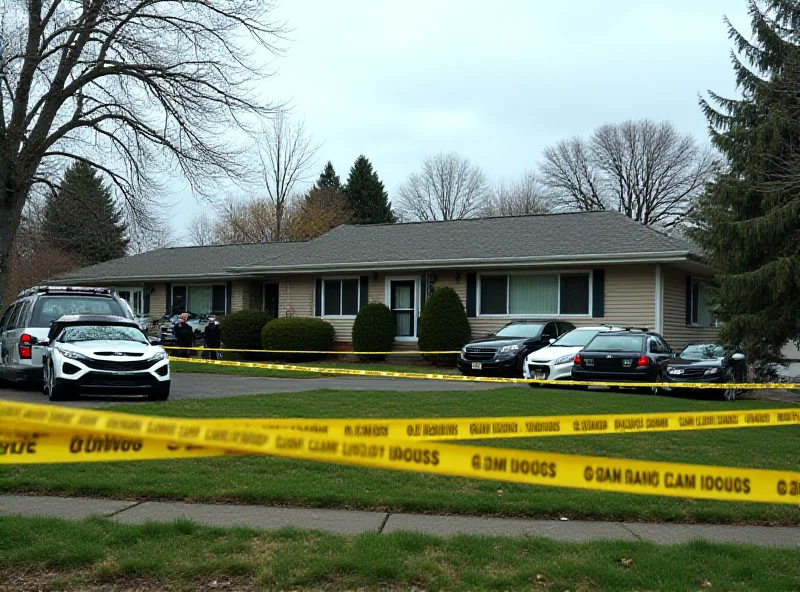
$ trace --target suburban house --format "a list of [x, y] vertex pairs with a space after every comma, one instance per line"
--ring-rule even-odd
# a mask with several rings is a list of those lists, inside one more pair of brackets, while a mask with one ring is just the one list
[[322, 317], [335, 327], [337, 342], [350, 343], [353, 323], [360, 307], [369, 302], [383, 302], [395, 313], [398, 347], [414, 347], [420, 312], [432, 290], [449, 285], [460, 295], [475, 336], [485, 335], [516, 319], [556, 318], [578, 324], [619, 324], [648, 327], [661, 333], [674, 348], [692, 340], [715, 338], [716, 324], [707, 301], [706, 285], [714, 276], [696, 246], [640, 224], [616, 212], [591, 212], [378, 225], [344, 225], [308, 242], [168, 248], [98, 264], [65, 275], [58, 280], [71, 285], [85, 284], [115, 287], [137, 312], [153, 317], [180, 311], [221, 314], [248, 308], [268, 311], [274, 316]]

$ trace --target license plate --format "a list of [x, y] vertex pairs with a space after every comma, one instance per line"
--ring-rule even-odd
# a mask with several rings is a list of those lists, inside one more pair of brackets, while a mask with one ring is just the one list
[[475, 370], [481, 370], [482, 368], [482, 363], [478, 362], [473, 362], [472, 365], [472, 369]]
[[543, 380], [545, 379], [545, 375], [544, 372], [534, 372], [534, 379], [539, 380]]

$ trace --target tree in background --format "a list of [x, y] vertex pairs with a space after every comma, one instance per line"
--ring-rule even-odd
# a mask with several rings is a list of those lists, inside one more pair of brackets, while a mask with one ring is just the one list
[[411, 174], [399, 190], [399, 209], [412, 218], [425, 221], [436, 220], [452, 220], [474, 217], [484, 206], [489, 194], [489, 187], [485, 173], [477, 166], [472, 164], [467, 158], [454, 153], [442, 153], [425, 158], [420, 172]]
[[734, 54], [733, 65], [742, 95], [741, 99], [727, 99], [710, 92], [710, 101], [700, 101], [710, 125], [713, 144], [727, 157], [729, 169], [711, 184], [699, 203], [699, 209], [689, 233], [705, 250], [717, 271], [716, 314], [723, 323], [720, 336], [728, 343], [750, 347], [755, 357], [766, 357], [777, 352], [787, 340], [800, 341], [800, 306], [796, 303], [800, 289], [800, 116], [800, 45], [795, 34], [800, 28], [800, 6], [795, 0], [773, 0], [761, 3], [751, 1], [749, 7], [754, 37], [744, 37], [728, 22], [729, 34], [739, 55]]
[[257, 122], [274, 111], [258, 85], [274, 72], [272, 60], [283, 48], [274, 45], [283, 39], [284, 28], [270, 22], [273, 2], [154, 0], [87, 0], [79, 1], [0, 2], [0, 38], [2, 42], [2, 73], [0, 83], [0, 293], [5, 292], [9, 258], [25, 205], [33, 191], [46, 187], [52, 191], [66, 167], [78, 160], [98, 168], [115, 187], [129, 216], [147, 212], [159, 201], [166, 183], [179, 169], [193, 190], [199, 193], [217, 189], [216, 180], [240, 179], [245, 170], [240, 147], [229, 132]]
[[251, 198], [249, 199], [229, 200], [221, 205], [213, 233], [213, 243], [218, 244], [236, 244], [277, 242], [286, 238], [277, 236], [278, 228], [286, 229], [291, 227], [291, 221], [296, 209], [291, 199], [280, 212], [281, 222], [277, 223], [278, 210], [274, 202], [268, 199]]
[[309, 240], [326, 233], [336, 227], [350, 222], [352, 218], [352, 212], [348, 209], [346, 196], [341, 192], [334, 189], [314, 187], [308, 192], [294, 212], [288, 231], [289, 236], [291, 240]]
[[102, 179], [94, 168], [84, 162], [78, 161], [68, 169], [58, 189], [47, 198], [44, 209], [43, 232], [47, 242], [50, 246], [69, 254], [85, 266], [125, 256], [127, 247], [126, 228], [121, 211], [112, 197], [110, 189], [104, 185]]
[[545, 214], [551, 211], [552, 207], [549, 195], [533, 171], [526, 171], [520, 178], [510, 183], [500, 182], [494, 187], [490, 196], [481, 210], [481, 215], [485, 217], [510, 216], [516, 216], [536, 214]]
[[670, 122], [655, 123], [648, 119], [600, 126], [588, 140], [577, 138], [563, 141], [545, 150], [540, 170], [542, 182], [553, 194], [555, 208], [588, 211], [613, 209], [643, 224], [668, 228], [681, 223], [716, 172], [718, 164], [711, 151], [701, 148], [691, 135], [681, 135]]
[[332, 163], [328, 161], [323, 171], [320, 175], [315, 185], [316, 189], [329, 189], [341, 192], [342, 188], [339, 177], [336, 173]]
[[366, 156], [360, 155], [351, 168], [345, 192], [347, 198], [348, 208], [352, 213], [352, 222], [358, 224], [394, 223], [395, 219], [387, 193], [383, 185]]
[[179, 246], [179, 234], [173, 226], [171, 220], [167, 217], [161, 217], [151, 216], [147, 224], [137, 224], [129, 229], [129, 242], [127, 252], [128, 255], [135, 255], [154, 250]]
[[215, 234], [215, 219], [204, 211], [195, 215], [190, 221], [186, 230], [186, 237], [187, 241], [190, 246], [206, 246], [214, 244]]
[[306, 131], [303, 122], [294, 122], [287, 112], [280, 111], [264, 126], [262, 135], [258, 139], [256, 144], [262, 180], [273, 209], [275, 227], [273, 237], [276, 242], [282, 239], [287, 206], [297, 184], [307, 179], [309, 172], [313, 166], [319, 146], [314, 144], [311, 137]]

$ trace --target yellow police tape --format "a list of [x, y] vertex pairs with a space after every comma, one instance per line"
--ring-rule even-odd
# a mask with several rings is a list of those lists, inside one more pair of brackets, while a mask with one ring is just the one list
[[287, 430], [240, 429], [208, 424], [204, 421], [136, 416], [110, 412], [4, 402], [0, 407], [0, 429], [19, 431], [31, 439], [13, 441], [0, 457], [0, 464], [19, 464], [32, 457], [47, 458], [47, 462], [76, 462], [82, 460], [104, 460], [109, 450], [116, 460], [143, 460], [145, 449], [152, 459], [159, 450], [157, 442], [174, 447], [189, 456], [198, 446], [238, 454], [260, 454], [366, 467], [551, 486], [687, 498], [797, 504], [800, 500], [800, 473], [795, 472], [642, 461], [584, 456], [403, 440], [387, 440], [379, 442], [364, 438], [301, 434]]
[[553, 380], [547, 380], [482, 376], [467, 376], [450, 374], [398, 372], [387, 371], [305, 366], [262, 362], [245, 362], [225, 360], [211, 360], [192, 358], [170, 358], [176, 361], [223, 366], [254, 368], [340, 375], [384, 377], [471, 382], [485, 382], [515, 384], [536, 384], [558, 386], [601, 386], [608, 387], [690, 389], [726, 389], [733, 388], [738, 390], [751, 389], [800, 389], [800, 384], [784, 383], [670, 383]]
[[459, 354], [460, 350], [450, 351], [400, 351], [382, 352], [360, 351], [317, 350], [281, 350], [237, 349], [215, 348], [196, 347], [162, 346], [165, 350], [216, 352], [253, 353], [265, 354], [269, 353], [292, 354], [337, 355], [414, 355], [444, 355]]

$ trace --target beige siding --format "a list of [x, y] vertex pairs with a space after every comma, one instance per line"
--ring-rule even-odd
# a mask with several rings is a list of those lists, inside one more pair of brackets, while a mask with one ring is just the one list
[[[435, 271], [436, 279], [434, 283], [434, 288], [450, 287], [458, 294], [464, 304], [466, 303], [466, 271]], [[456, 278], [457, 274], [460, 278]]]
[[[619, 265], [605, 268], [605, 298], [603, 318], [559, 316], [559, 319], [572, 323], [577, 326], [596, 324], [619, 324], [645, 326], [654, 329], [655, 323], [655, 265]], [[510, 321], [522, 319], [513, 317], [478, 317], [470, 319], [473, 335], [480, 336], [494, 332]], [[466, 288], [464, 284], [462, 295], [462, 300], [466, 301]], [[530, 271], [530, 268], [515, 271]]]
[[150, 295], [150, 306], [148, 316], [151, 317], [161, 316], [167, 313], [166, 308], [166, 299], [167, 293], [166, 288], [166, 284], [161, 283], [152, 285], [153, 290]]
[[314, 301], [315, 281], [315, 277], [295, 276], [288, 276], [279, 280], [280, 284], [279, 301], [279, 309], [281, 317], [293, 316], [302, 317], [314, 317]]
[[664, 266], [662, 274], [663, 288], [663, 335], [668, 344], [675, 349], [680, 349], [690, 342], [700, 340], [716, 340], [718, 332], [718, 327], [699, 327], [686, 324], [686, 282], [687, 274], [679, 269]]
[[231, 311], [235, 312], [243, 310], [246, 308], [245, 303], [249, 304], [249, 300], [250, 296], [248, 283], [245, 281], [232, 281], [231, 298]]

